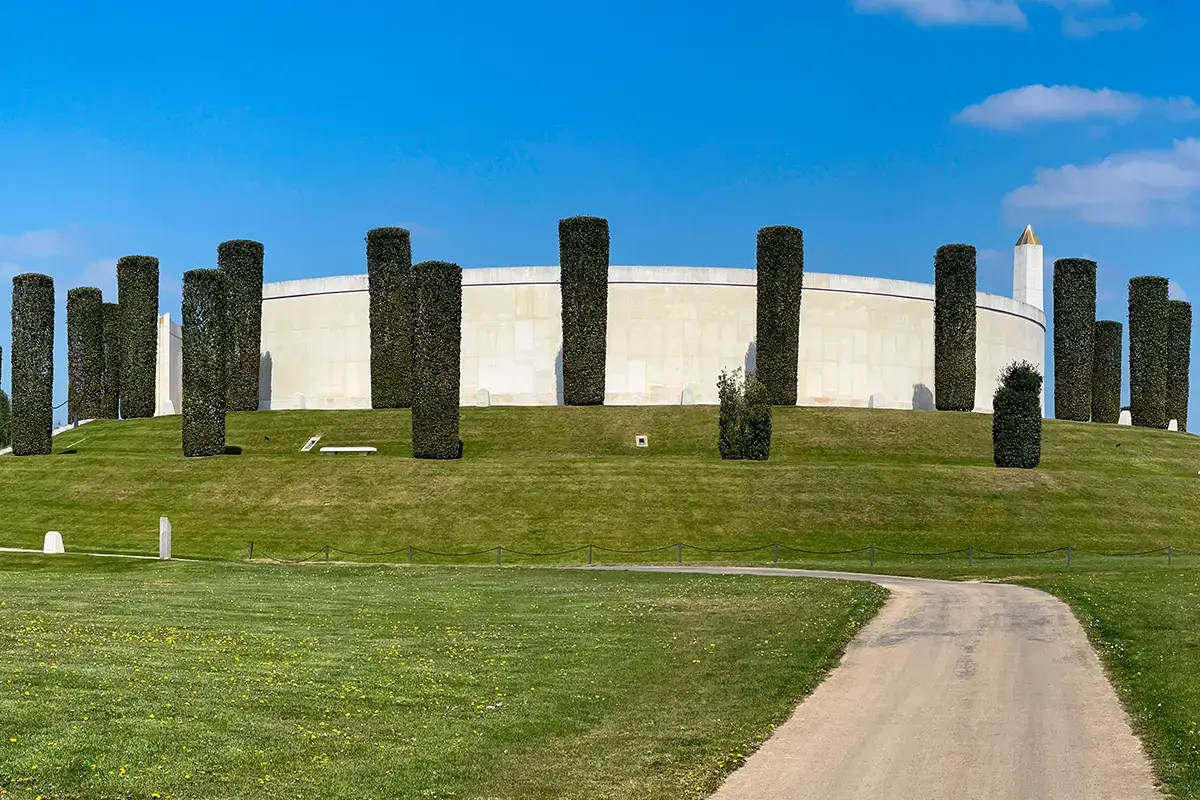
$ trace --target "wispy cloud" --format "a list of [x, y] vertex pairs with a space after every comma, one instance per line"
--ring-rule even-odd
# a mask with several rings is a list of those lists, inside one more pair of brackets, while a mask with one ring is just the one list
[[116, 265], [117, 258], [104, 258], [91, 261], [85, 265], [80, 276], [83, 285], [95, 287], [101, 289], [105, 302], [116, 302], [117, 298]]
[[1191, 97], [1157, 98], [1109, 89], [1092, 90], [1074, 86], [1045, 86], [1039, 84], [1006, 91], [992, 96], [959, 112], [954, 119], [968, 124], [997, 129], [1013, 129], [1036, 123], [1074, 121], [1089, 119], [1104, 119], [1128, 120], [1144, 114], [1152, 114], [1174, 120], [1200, 119], [1200, 107]]
[[1005, 206], [1014, 209], [1035, 209], [1067, 213], [1082, 221], [1097, 224], [1130, 225], [1148, 224], [1159, 219], [1186, 221], [1191, 217], [1190, 202], [1200, 189], [1200, 139], [1177, 140], [1170, 149], [1131, 151], [1114, 155], [1095, 163], [1038, 169], [1031, 184], [1017, 189], [1005, 198]]
[[1077, 121], [1091, 119], [1110, 119], [1127, 121], [1144, 114], [1151, 114], [1174, 120], [1200, 119], [1200, 108], [1191, 97], [1158, 98], [1109, 89], [1093, 90], [1075, 86], [1037, 84], [1010, 90], [989, 96], [979, 103], [966, 107], [955, 116], [956, 121], [980, 127], [1011, 130], [1039, 123]]
[[1109, 13], [1112, 0], [853, 0], [855, 9], [864, 13], [897, 13], [923, 26], [991, 26], [1025, 29], [1030, 23], [1024, 8], [1040, 4], [1052, 6], [1062, 13], [1064, 34], [1074, 37], [1084, 37], [1103, 32], [1137, 29], [1145, 23], [1144, 18], [1136, 14], [1113, 15]]
[[0, 257], [13, 259], [24, 258], [47, 258], [69, 254], [75, 251], [76, 230], [71, 229], [59, 230], [46, 229], [28, 231], [17, 234], [0, 234]]

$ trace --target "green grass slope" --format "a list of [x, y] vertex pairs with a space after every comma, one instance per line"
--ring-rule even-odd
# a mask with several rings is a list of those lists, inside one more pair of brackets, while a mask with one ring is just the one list
[[[817, 551], [874, 545], [893, 549], [934, 550], [967, 546], [1011, 553], [1061, 545], [1123, 552], [1165, 546], [1200, 549], [1200, 438], [1160, 431], [1049, 421], [1045, 427], [1043, 468], [1033, 471], [999, 471], [990, 464], [990, 416], [970, 414], [805, 408], [776, 409], [772, 458], [766, 463], [722, 463], [716, 453], [716, 414], [714, 407], [463, 408], [464, 459], [456, 463], [410, 459], [410, 419], [407, 411], [265, 412], [228, 415], [228, 442], [242, 453], [207, 459], [184, 459], [180, 453], [180, 417], [93, 423], [57, 437], [52, 457], [0, 459], [0, 546], [39, 547], [46, 530], [62, 530], [69, 551], [156, 552], [158, 516], [171, 517], [176, 556], [242, 558], [253, 539], [257, 553], [298, 559], [328, 544], [348, 551], [375, 552], [413, 545], [427, 550], [464, 551], [495, 547], [544, 552], [588, 544], [634, 550], [682, 541], [714, 548], [740, 548], [776, 541]], [[335, 456], [298, 452], [309, 436], [322, 433], [321, 445], [373, 445], [380, 451], [372, 456]], [[650, 448], [634, 447], [637, 433], [649, 434]]]

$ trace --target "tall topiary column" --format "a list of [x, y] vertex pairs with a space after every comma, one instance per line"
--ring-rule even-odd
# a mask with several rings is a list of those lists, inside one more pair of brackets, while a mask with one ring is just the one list
[[103, 303], [104, 330], [103, 335], [103, 386], [100, 418], [115, 419], [119, 417], [120, 409], [120, 386], [122, 351], [120, 345], [120, 310], [118, 303]]
[[[7, 393], [0, 387], [0, 448], [11, 446], [11, 410], [10, 399]], [[2, 357], [3, 351], [0, 347], [0, 366], [2, 366]]]
[[1145, 276], [1131, 279], [1129, 285], [1129, 341], [1130, 399], [1132, 423], [1137, 426], [1163, 429], [1167, 428], [1166, 404], [1168, 369], [1168, 340], [1170, 320], [1169, 281], [1165, 278]]
[[562, 298], [562, 328], [563, 344], [562, 383], [564, 404], [571, 406], [603, 405], [605, 393], [609, 254], [610, 248], [609, 227], [606, 218], [576, 216], [559, 220], [560, 270], [560, 283]]
[[68, 394], [68, 416], [72, 421], [101, 418], [103, 409], [104, 335], [104, 313], [101, 289], [90, 287], [70, 289], [67, 294]]
[[1091, 392], [1092, 388], [1096, 307], [1097, 265], [1093, 260], [1070, 258], [1055, 260], [1053, 278], [1054, 390], [1055, 418], [1064, 420], [1087, 421], [1091, 418], [1092, 404]]
[[250, 240], [231, 240], [218, 244], [217, 268], [226, 275], [229, 287], [227, 348], [230, 360], [227, 377], [227, 411], [256, 411], [259, 407], [259, 390], [264, 248], [262, 243]]
[[1168, 375], [1166, 407], [1166, 419], [1177, 419], [1179, 431], [1186, 431], [1189, 399], [1191, 338], [1192, 332], [1192, 308], [1190, 303], [1172, 299], [1170, 306], [1168, 353]]
[[53, 379], [54, 310], [55, 304], [53, 279], [43, 274], [21, 274], [13, 278], [12, 325], [12, 389], [11, 434], [14, 455], [49, 455], [52, 449], [53, 403], [52, 395]]
[[993, 398], [993, 457], [996, 467], [1032, 469], [1040, 465], [1042, 427], [1041, 404], [1042, 375], [1034, 365], [1024, 361], [1007, 366], [1000, 375], [1000, 384]]
[[409, 230], [397, 227], [382, 227], [368, 231], [366, 239], [369, 295], [371, 396], [373, 408], [409, 408], [412, 404], [413, 380], [413, 332], [415, 305], [415, 291]]
[[975, 404], [976, 359], [976, 248], [966, 244], [949, 244], [938, 248], [935, 257], [935, 404], [939, 411], [973, 411]]
[[462, 271], [458, 264], [428, 260], [415, 266], [416, 300], [413, 359], [414, 377], [412, 404], [412, 444], [414, 457], [426, 459], [461, 459], [462, 443], [459, 437], [459, 403], [462, 302]]
[[197, 269], [184, 273], [182, 307], [182, 447], [184, 456], [212, 456], [225, 453], [225, 418], [227, 398], [229, 284], [225, 273], [217, 269]]
[[159, 276], [159, 263], [157, 258], [151, 256], [136, 255], [119, 258], [117, 265], [118, 297], [121, 318], [120, 339], [122, 350], [121, 383], [121, 416], [126, 419], [152, 417], [155, 410], [155, 394]]
[[795, 405], [797, 401], [797, 380], [799, 349], [799, 330], [804, 266], [802, 230], [791, 226], [769, 226], [758, 230], [756, 261], [757, 268], [755, 361], [757, 378], [762, 384], [767, 397], [772, 405]]
[[1094, 349], [1092, 383], [1092, 400], [1091, 418], [1094, 423], [1117, 424], [1120, 418], [1121, 406], [1123, 333], [1122, 323], [1114, 321], [1097, 321], [1094, 326]]

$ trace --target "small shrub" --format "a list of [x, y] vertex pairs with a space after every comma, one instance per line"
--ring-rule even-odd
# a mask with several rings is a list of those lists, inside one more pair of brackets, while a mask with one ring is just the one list
[[1042, 424], [1040, 400], [1043, 378], [1036, 366], [1023, 361], [1007, 366], [1000, 376], [1000, 385], [993, 398], [993, 457], [996, 467], [1033, 469], [1040, 464]]
[[572, 406], [604, 405], [605, 392], [609, 255], [610, 249], [609, 227], [606, 218], [576, 216], [559, 220], [560, 272], [560, 285], [562, 297], [562, 380], [564, 405]]
[[1055, 260], [1053, 278], [1054, 395], [1054, 414], [1057, 419], [1080, 421], [1087, 421], [1091, 418], [1096, 298], [1097, 265], [1093, 260], [1071, 258]]
[[462, 294], [462, 271], [458, 264], [428, 260], [415, 266], [416, 300], [413, 360], [415, 378], [412, 399], [412, 445], [414, 458], [431, 459], [461, 459], [462, 447], [459, 432], [459, 412]]
[[949, 244], [938, 248], [935, 257], [935, 403], [938, 411], [973, 411], [975, 403], [976, 362], [976, 248], [965, 244]]
[[1163, 429], [1167, 428], [1166, 401], [1169, 366], [1168, 342], [1170, 322], [1169, 282], [1167, 278], [1145, 276], [1132, 278], [1129, 283], [1129, 341], [1130, 400], [1132, 423], [1136, 426]]
[[1166, 408], [1166, 418], [1177, 420], [1180, 433], [1186, 431], [1190, 390], [1190, 358], [1192, 327], [1192, 308], [1190, 303], [1173, 299], [1170, 303], [1170, 314], [1168, 352], [1168, 378]]
[[104, 338], [104, 311], [101, 289], [84, 287], [72, 289], [67, 293], [68, 394], [68, 417], [71, 421], [101, 418], [103, 406]]
[[10, 431], [14, 456], [50, 455], [52, 447], [53, 407], [53, 358], [55, 301], [53, 280], [49, 276], [38, 274], [21, 274], [13, 278], [12, 325], [12, 394]]
[[384, 227], [369, 230], [366, 238], [368, 278], [370, 303], [371, 395], [373, 408], [408, 408], [412, 405], [413, 385], [413, 332], [416, 297], [409, 230], [397, 227]]
[[746, 372], [744, 378], [739, 368], [732, 373], [722, 370], [718, 378], [718, 393], [720, 402], [718, 444], [721, 458], [728, 460], [768, 460], [772, 436], [772, 405], [765, 386], [753, 372]]
[[1119, 321], [1097, 321], [1095, 325], [1092, 388], [1092, 407], [1091, 418], [1093, 422], [1109, 424], [1118, 424], [1121, 411], [1123, 327]]
[[199, 269], [184, 272], [182, 312], [182, 447], [184, 456], [193, 457], [221, 455], [226, 451], [225, 420], [227, 397], [229, 284], [226, 274], [218, 269]]
[[250, 240], [230, 240], [218, 245], [217, 267], [226, 275], [229, 289], [227, 334], [228, 338], [227, 411], [256, 411], [259, 407], [259, 380], [261, 360], [261, 331], [264, 248], [262, 243]]
[[117, 264], [118, 298], [121, 320], [119, 339], [122, 349], [120, 388], [121, 416], [126, 419], [153, 417], [155, 409], [155, 395], [159, 282], [159, 261], [153, 256], [134, 255], [120, 258]]
[[759, 229], [757, 236], [756, 261], [756, 320], [755, 363], [758, 380], [763, 384], [770, 404], [796, 406], [799, 348], [799, 330], [803, 283], [804, 257], [802, 229], [790, 226], [770, 226]]
[[103, 312], [104, 329], [103, 338], [103, 382], [101, 411], [100, 418], [115, 419], [119, 417], [120, 404], [120, 382], [122, 353], [120, 345], [120, 309], [117, 303], [103, 303]]

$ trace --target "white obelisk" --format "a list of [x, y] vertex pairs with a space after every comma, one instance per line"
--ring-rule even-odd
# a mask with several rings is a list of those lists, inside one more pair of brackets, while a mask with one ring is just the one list
[[1014, 299], [1026, 303], [1044, 311], [1043, 266], [1043, 248], [1031, 225], [1027, 226], [1014, 247]]

